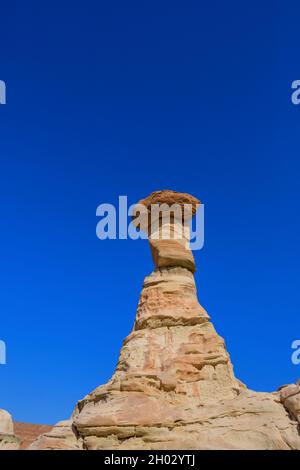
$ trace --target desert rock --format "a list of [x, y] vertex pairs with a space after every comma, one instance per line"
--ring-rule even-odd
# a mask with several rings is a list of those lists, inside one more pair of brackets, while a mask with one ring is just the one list
[[81, 441], [74, 433], [72, 426], [72, 420], [66, 420], [58, 422], [52, 429], [38, 437], [29, 447], [29, 450], [77, 450], [82, 449]]
[[40, 424], [36, 424], [20, 422], [14, 422], [14, 431], [15, 435], [19, 438], [21, 442], [20, 449], [25, 449], [42, 434], [49, 432], [53, 427], [49, 425]]
[[11, 416], [8, 412], [4, 410], [0, 410], [0, 450], [15, 450], [19, 449], [20, 445], [20, 439], [15, 436], [14, 433], [13, 421]]
[[[299, 420], [299, 385], [291, 385], [273, 393], [259, 393], [250, 390], [235, 377], [232, 365], [223, 340], [216, 332], [208, 314], [198, 301], [193, 273], [195, 269], [194, 259], [188, 245], [188, 237], [184, 229], [182, 239], [165, 239], [162, 235], [165, 227], [163, 220], [160, 226], [148, 231], [155, 267], [154, 272], [145, 278], [132, 331], [123, 343], [115, 373], [108, 383], [99, 387], [78, 402], [71, 419], [65, 424], [59, 424], [49, 433], [41, 437], [32, 445], [32, 449], [80, 448], [88, 450], [103, 449], [184, 449], [257, 449], [280, 450], [300, 449]], [[194, 213], [200, 201], [192, 196], [171, 191], [159, 191], [140, 201], [149, 210], [152, 203], [191, 203]], [[178, 234], [182, 229], [182, 220], [178, 217], [168, 221], [170, 232]]]
[[294, 418], [298, 420], [298, 421], [300, 425], [300, 385], [298, 380], [297, 384], [292, 384], [284, 387], [280, 389], [280, 394], [281, 400], [285, 407]]

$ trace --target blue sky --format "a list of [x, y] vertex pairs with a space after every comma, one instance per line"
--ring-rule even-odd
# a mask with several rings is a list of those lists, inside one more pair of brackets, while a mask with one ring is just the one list
[[0, 78], [7, 84], [7, 104], [0, 107], [0, 207], [1, 311], [0, 338], [7, 343], [7, 365], [0, 367], [0, 407], [9, 410], [17, 421], [53, 423], [70, 415], [77, 400], [110, 377], [113, 372], [123, 339], [131, 330], [143, 279], [153, 268], [147, 241], [101, 241], [96, 238], [96, 207], [103, 202], [117, 203], [119, 195], [127, 195], [131, 204], [154, 190], [169, 188], [194, 194], [205, 203], [205, 247], [195, 253], [198, 269], [196, 278], [200, 303], [209, 311], [217, 331], [225, 338], [238, 377], [253, 389], [271, 391], [300, 377], [300, 367], [291, 363], [292, 341], [300, 338], [299, 250], [299, 143], [300, 107], [291, 104], [291, 82], [300, 78], [299, 53], [299, 2], [254, 1], [248, 4], [236, 1], [140, 2], [12, 1], [1, 4], [1, 47]]

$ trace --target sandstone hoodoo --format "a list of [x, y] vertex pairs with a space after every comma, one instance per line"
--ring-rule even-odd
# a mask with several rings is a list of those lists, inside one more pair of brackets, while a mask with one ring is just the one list
[[[162, 217], [155, 229], [146, 222], [155, 269], [144, 281], [133, 328], [123, 345], [115, 372], [108, 383], [97, 388], [78, 403], [70, 420], [60, 423], [32, 444], [31, 449], [158, 449], [300, 449], [299, 423], [300, 419], [300, 384], [287, 386], [275, 393], [258, 393], [250, 390], [235, 377], [232, 365], [223, 340], [216, 332], [205, 309], [198, 302], [194, 278], [195, 262], [188, 242], [189, 238], [181, 218], [176, 216], [165, 222]], [[192, 196], [172, 191], [160, 191], [139, 202], [150, 210], [152, 204], [191, 204], [190, 218], [195, 212], [200, 202]], [[171, 235], [167, 239], [163, 236], [166, 228]]]

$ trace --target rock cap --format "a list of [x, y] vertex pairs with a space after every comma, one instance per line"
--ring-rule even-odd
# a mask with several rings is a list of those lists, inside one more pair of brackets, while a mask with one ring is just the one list
[[155, 191], [145, 198], [140, 200], [138, 204], [141, 204], [147, 207], [148, 211], [151, 210], [151, 206], [154, 204], [167, 204], [170, 206], [174, 204], [178, 204], [183, 208], [185, 207], [183, 206], [188, 204], [192, 206], [193, 215], [197, 212], [198, 206], [202, 203], [197, 198], [187, 193], [183, 193], [172, 190], [162, 190], [158, 191]]
[[155, 211], [158, 210], [158, 217], [159, 223], [167, 215], [170, 219], [170, 224], [174, 223], [175, 220], [181, 224], [188, 222], [196, 213], [198, 208], [201, 203], [197, 198], [187, 193], [182, 193], [172, 190], [161, 190], [159, 191], [155, 191], [138, 202], [135, 207], [135, 212], [132, 218], [134, 224], [140, 226], [141, 230], [148, 232], [153, 230], [153, 220], [151, 216], [154, 216], [155, 221]]

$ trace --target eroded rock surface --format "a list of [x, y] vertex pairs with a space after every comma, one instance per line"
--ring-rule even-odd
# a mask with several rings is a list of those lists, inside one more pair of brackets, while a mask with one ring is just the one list
[[20, 446], [20, 439], [15, 436], [14, 433], [13, 421], [10, 414], [4, 410], [0, 410], [0, 450], [18, 450]]
[[73, 424], [72, 419], [58, 422], [52, 429], [38, 437], [29, 447], [29, 450], [78, 450], [82, 449], [82, 445], [80, 437], [74, 433]]
[[[193, 255], [190, 251], [185, 237], [181, 240], [166, 240], [160, 237], [164, 227], [159, 227], [158, 231], [149, 230], [149, 239], [155, 266], [154, 272], [146, 277], [140, 297], [133, 329], [124, 342], [115, 373], [107, 384], [100, 386], [78, 403], [70, 421], [63, 425], [59, 424], [49, 433], [39, 438], [30, 448], [36, 449], [79, 448], [90, 450], [99, 449], [269, 449], [300, 449], [299, 422], [299, 385], [287, 386], [275, 393], [257, 393], [247, 389], [234, 375], [232, 365], [223, 340], [216, 332], [207, 313], [198, 301], [193, 273], [195, 268]], [[168, 191], [154, 193], [140, 202], [146, 205], [148, 210], [151, 203], [191, 202], [195, 208], [199, 201], [188, 195]], [[173, 233], [181, 230], [181, 222], [178, 218], [173, 220]]]
[[296, 383], [298, 384], [293, 384], [286, 386], [282, 387], [279, 391], [281, 400], [287, 410], [288, 410], [292, 417], [294, 417], [299, 423], [300, 425], [300, 380]]

